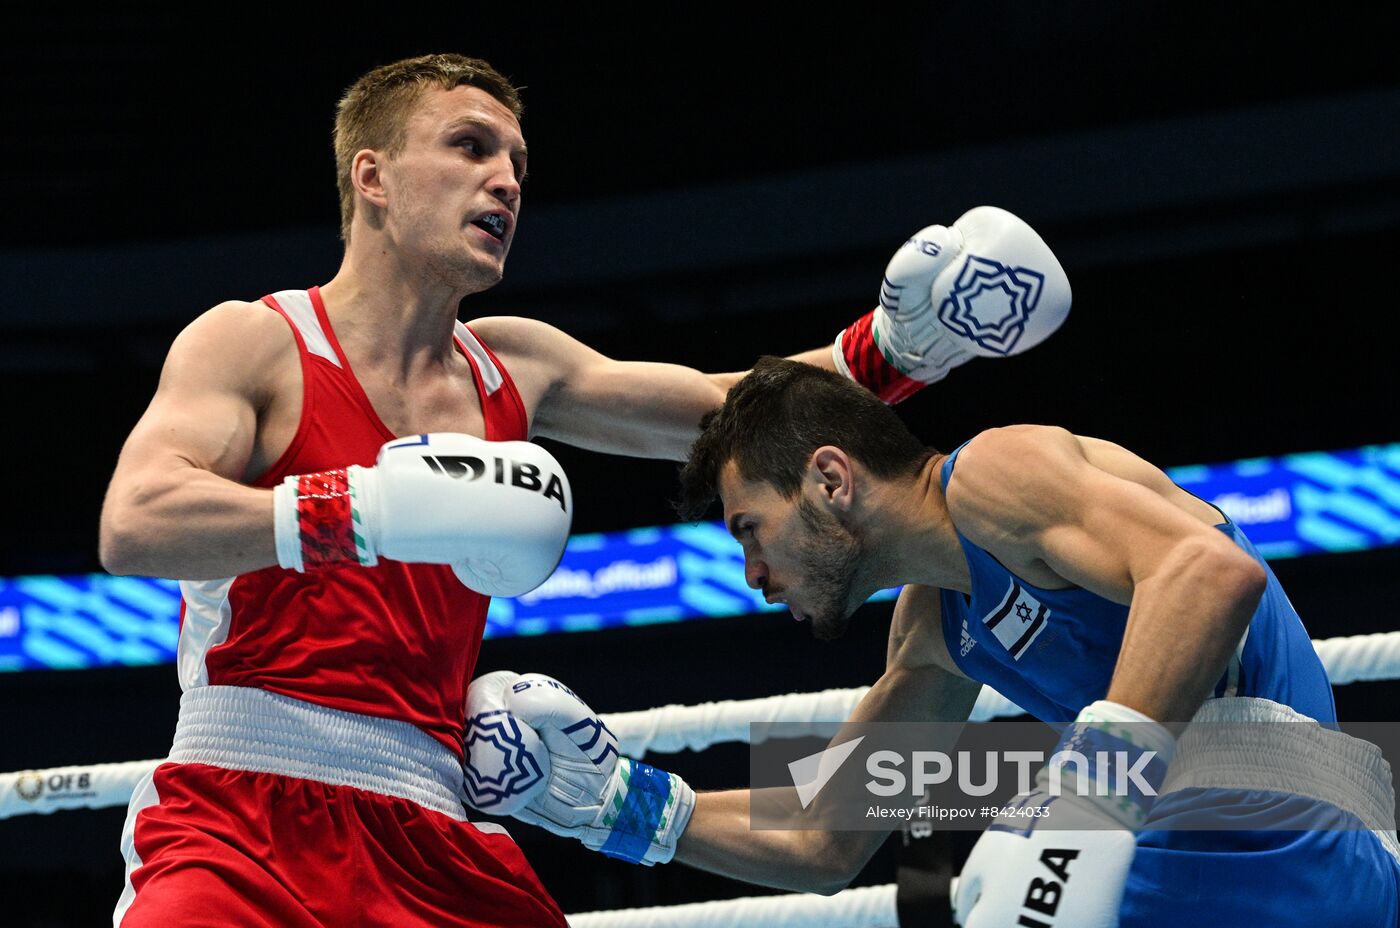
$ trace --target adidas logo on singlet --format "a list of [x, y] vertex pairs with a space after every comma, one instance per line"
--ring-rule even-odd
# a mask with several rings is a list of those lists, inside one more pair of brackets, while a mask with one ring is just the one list
[[962, 624], [960, 646], [960, 657], [966, 657], [972, 649], [976, 646], [976, 642], [970, 634], [967, 618], [964, 616], [962, 620]]

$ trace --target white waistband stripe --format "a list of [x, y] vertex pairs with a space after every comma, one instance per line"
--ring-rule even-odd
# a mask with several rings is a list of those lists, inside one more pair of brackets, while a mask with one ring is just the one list
[[[200, 686], [184, 692], [170, 761], [207, 764], [232, 769], [285, 775], [403, 798], [464, 822], [462, 763], [455, 753], [409, 723], [366, 716], [320, 706], [254, 688], [230, 686]], [[504, 831], [497, 825], [481, 824], [482, 831]]]

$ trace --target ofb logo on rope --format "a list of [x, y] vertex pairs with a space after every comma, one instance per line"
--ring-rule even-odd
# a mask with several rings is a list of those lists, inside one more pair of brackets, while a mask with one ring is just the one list
[[43, 791], [43, 779], [37, 772], [27, 771], [18, 775], [15, 784], [16, 793], [25, 801], [32, 802], [38, 799]]
[[1037, 306], [1044, 286], [1044, 275], [1030, 268], [1007, 266], [990, 259], [969, 255], [952, 291], [938, 308], [938, 318], [945, 326], [988, 350], [1000, 355], [1011, 354], [1024, 333], [1027, 322]]

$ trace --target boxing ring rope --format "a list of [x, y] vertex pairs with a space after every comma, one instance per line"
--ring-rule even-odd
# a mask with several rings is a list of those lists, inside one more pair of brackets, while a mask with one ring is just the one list
[[805, 894], [747, 897], [711, 902], [582, 913], [567, 916], [572, 928], [749, 928], [756, 925], [765, 928], [899, 928], [895, 883], [877, 886], [847, 889], [831, 896]]
[[[622, 753], [638, 758], [649, 752], [672, 753], [687, 749], [700, 751], [718, 743], [749, 743], [751, 723], [807, 723], [811, 736], [833, 735], [869, 687], [786, 694], [749, 700], [729, 700], [690, 705], [672, 705], [631, 712], [606, 713], [601, 716], [617, 736]], [[155, 759], [129, 762], [71, 766], [0, 774], [0, 819], [26, 814], [43, 814], [62, 809], [98, 809], [126, 804], [138, 780], [164, 761]], [[1355, 682], [1400, 679], [1400, 635], [1400, 631], [1313, 641], [1314, 646], [1334, 686]], [[973, 722], [1021, 714], [1023, 710], [988, 686], [983, 688], [971, 715]], [[36, 791], [50, 781], [65, 783], [63, 795], [43, 804], [34, 802]]]
[[[763, 722], [806, 723], [810, 734], [832, 736], [869, 688], [863, 687], [689, 705], [671, 705], [640, 711], [603, 714], [603, 718], [618, 738], [621, 752], [638, 758], [648, 752], [668, 753], [704, 749], [719, 743], [750, 741], [750, 724]], [[890, 885], [849, 889], [828, 897], [805, 894], [752, 897], [675, 906], [588, 913], [569, 916], [574, 928], [641, 928], [654, 925], [721, 928], [761, 925], [777, 928], [814, 928], [838, 925], [850, 928], [897, 928], [896, 886]], [[61, 809], [96, 809], [126, 805], [139, 780], [164, 761], [158, 759], [91, 765], [79, 765], [0, 774], [0, 819], [27, 814], [45, 814]], [[1400, 679], [1400, 635], [1399, 631], [1313, 641], [1332, 684]], [[970, 718], [975, 721], [1021, 714], [1023, 710], [990, 687], [983, 687]], [[36, 801], [44, 791], [59, 794], [42, 803]]]
[[1389, 632], [1314, 640], [1313, 644], [1333, 686], [1356, 682], [1390, 680], [1400, 676], [1400, 633]]
[[[701, 750], [717, 743], [750, 741], [750, 724], [759, 722], [808, 723], [811, 735], [834, 735], [869, 687], [837, 689], [805, 694], [789, 694], [749, 700], [729, 700], [688, 706], [670, 705], [643, 711], [607, 714], [602, 717], [617, 736], [621, 752], [637, 758], [648, 752], [673, 753], [684, 749]], [[1312, 641], [1332, 684], [1400, 679], [1400, 631]], [[983, 686], [969, 719], [979, 721], [1022, 714], [1022, 709], [990, 687]]]

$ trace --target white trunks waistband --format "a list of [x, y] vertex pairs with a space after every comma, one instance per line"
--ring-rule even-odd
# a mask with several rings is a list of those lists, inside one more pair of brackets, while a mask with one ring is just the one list
[[[205, 764], [229, 769], [275, 774], [354, 788], [406, 799], [459, 821], [467, 821], [463, 801], [463, 772], [460, 759], [450, 750], [412, 724], [333, 709], [251, 687], [229, 686], [201, 686], [188, 689], [182, 696], [174, 741], [169, 757], [172, 762]], [[482, 822], [480, 830], [504, 832], [499, 826]]]
[[1400, 864], [1400, 850], [1395, 831], [1395, 798], [1390, 767], [1377, 746], [1324, 726], [1288, 707], [1264, 698], [1231, 697], [1206, 700], [1182, 736], [1159, 794], [1194, 788], [1258, 790], [1298, 795], [1325, 802], [1353, 815], [1378, 837], [1387, 850]]

